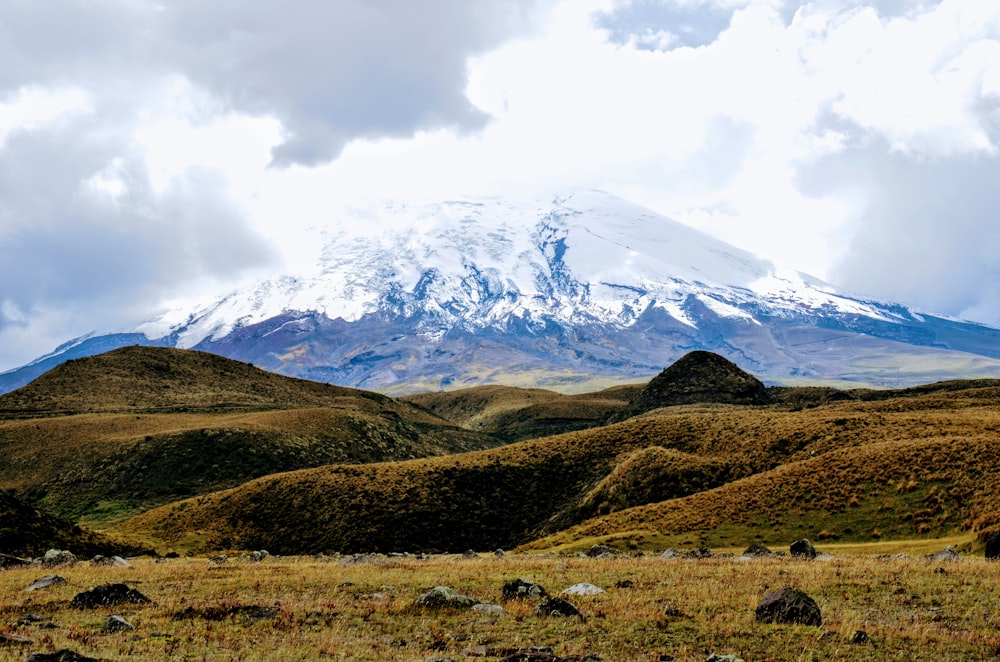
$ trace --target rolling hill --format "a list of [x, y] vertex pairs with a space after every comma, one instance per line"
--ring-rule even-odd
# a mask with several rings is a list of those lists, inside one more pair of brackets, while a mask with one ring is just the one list
[[[870, 540], [876, 537], [927, 537], [989, 528], [1000, 524], [990, 504], [994, 503], [1000, 441], [1000, 382], [950, 382], [897, 392], [776, 389], [769, 405], [691, 404], [658, 408], [622, 422], [465, 454], [395, 463], [321, 467], [261, 478], [232, 489], [161, 507], [122, 524], [118, 531], [162, 544], [183, 544], [198, 549], [263, 547], [276, 552], [455, 551], [526, 545], [572, 547], [600, 540], [644, 548], [688, 542], [737, 545], [752, 541], [786, 543], [795, 538]], [[530, 394], [537, 404], [556, 400], [543, 394]]]
[[456, 427], [425, 409], [381, 395], [281, 376], [208, 353], [165, 348], [129, 347], [63, 364], [23, 388], [0, 397], [0, 486], [14, 490], [53, 513], [93, 523], [119, 519], [147, 508], [189, 496], [224, 489], [267, 474], [328, 464], [402, 460], [492, 447], [502, 443], [489, 435]]

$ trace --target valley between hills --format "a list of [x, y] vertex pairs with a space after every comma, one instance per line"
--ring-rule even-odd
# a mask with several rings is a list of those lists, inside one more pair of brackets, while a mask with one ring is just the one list
[[[950, 381], [897, 390], [769, 387], [716, 353], [692, 351], [651, 380], [572, 396], [542, 389], [489, 386], [395, 397], [280, 376], [212, 354], [167, 348], [127, 347], [63, 364], [0, 401], [0, 660], [70, 653], [77, 659], [278, 659], [531, 661], [987, 659], [1000, 655], [1000, 565], [982, 557], [1000, 538], [1000, 380]], [[815, 598], [824, 616], [779, 625], [762, 622], [752, 606], [781, 587], [801, 589]], [[150, 596], [149, 602], [78, 607], [79, 591], [107, 581], [127, 582]], [[580, 613], [568, 618], [546, 617], [547, 598], [508, 594], [507, 582], [535, 581]], [[54, 567], [36, 559], [52, 548], [105, 559]], [[783, 552], [805, 538], [821, 552], [815, 561]], [[431, 588], [445, 584], [467, 594], [430, 604]], [[42, 571], [60, 573], [54, 587], [27, 592]], [[575, 582], [593, 586], [581, 595], [558, 590]], [[112, 615], [133, 621], [109, 630]]]

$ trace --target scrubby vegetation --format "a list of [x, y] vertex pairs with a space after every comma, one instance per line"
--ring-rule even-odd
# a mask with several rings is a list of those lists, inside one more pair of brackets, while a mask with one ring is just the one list
[[[29, 653], [66, 650], [105, 660], [289, 660], [402, 661], [436, 659], [473, 659], [494, 662], [540, 646], [563, 659], [598, 659], [607, 662], [702, 662], [712, 653], [750, 660], [990, 660], [1000, 652], [997, 612], [991, 600], [1000, 590], [1000, 564], [971, 558], [942, 562], [911, 558], [839, 555], [835, 549], [832, 561], [806, 561], [787, 558], [666, 560], [655, 557], [602, 559], [552, 556], [415, 557], [317, 558], [268, 558], [258, 564], [237, 557], [220, 564], [203, 559], [133, 560], [130, 569], [82, 564], [57, 570], [66, 582], [40, 591], [24, 591], [40, 574], [35, 568], [0, 571], [0, 633], [28, 641], [0, 644], [0, 659], [24, 660]], [[814, 599], [823, 614], [821, 626], [763, 624], [754, 620], [754, 607], [768, 592], [786, 586], [798, 587]], [[536, 616], [536, 599], [503, 599], [504, 582], [524, 577], [556, 595], [577, 582], [588, 582], [606, 591], [595, 595], [565, 596], [585, 617]], [[152, 603], [85, 609], [70, 608], [74, 595], [112, 581], [138, 588]], [[503, 612], [482, 614], [465, 609], [415, 607], [417, 596], [443, 583], [476, 600], [498, 604]], [[135, 630], [104, 632], [110, 613], [120, 614]]]

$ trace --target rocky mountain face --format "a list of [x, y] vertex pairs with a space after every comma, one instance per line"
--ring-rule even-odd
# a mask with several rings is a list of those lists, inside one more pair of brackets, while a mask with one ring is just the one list
[[462, 200], [417, 207], [397, 204], [364, 211], [322, 234], [323, 249], [318, 264], [299, 275], [270, 280], [192, 308], [176, 310], [122, 333], [96, 334], [70, 342], [27, 366], [0, 375], [0, 393], [18, 387], [60, 362], [134, 343], [206, 350], [288, 375], [397, 394], [490, 383], [548, 387], [572, 392], [651, 377], [681, 356], [698, 348], [721, 354], [770, 383], [846, 383], [900, 386], [952, 378], [1000, 376], [1000, 329], [916, 312], [900, 305], [847, 296], [815, 278], [783, 268], [640, 207], [601, 192], [589, 191], [547, 201], [517, 205], [497, 200]]

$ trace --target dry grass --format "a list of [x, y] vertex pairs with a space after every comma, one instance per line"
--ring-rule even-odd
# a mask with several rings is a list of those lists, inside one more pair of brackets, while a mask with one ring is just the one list
[[[0, 571], [0, 630], [33, 639], [33, 645], [0, 645], [0, 660], [23, 660], [29, 652], [49, 652], [65, 648], [102, 659], [213, 660], [353, 660], [406, 661], [439, 658], [498, 660], [504, 654], [532, 646], [550, 646], [558, 656], [596, 655], [605, 661], [634, 662], [665, 659], [702, 662], [710, 653], [735, 654], [747, 660], [991, 660], [998, 654], [1000, 614], [992, 597], [1000, 593], [1000, 564], [972, 558], [943, 564], [917, 559], [879, 560], [870, 556], [845, 556], [826, 562], [767, 559], [748, 561], [721, 558], [665, 561], [654, 557], [601, 560], [574, 557], [509, 555], [468, 560], [449, 557], [383, 559], [378, 564], [346, 565], [310, 558], [272, 558], [256, 564], [236, 560], [217, 567], [203, 559], [177, 559], [162, 563], [139, 559], [132, 568], [93, 567], [88, 564], [58, 570], [68, 583], [29, 594], [22, 589], [43, 573], [36, 569]], [[590, 582], [607, 590], [601, 595], [568, 598], [587, 614], [587, 619], [534, 616], [534, 602], [502, 601], [502, 583], [519, 576], [539, 583], [554, 594], [577, 582]], [[767, 592], [785, 586], [799, 587], [814, 598], [822, 610], [823, 626], [767, 625], [754, 622], [754, 606]], [[150, 605], [78, 610], [67, 607], [74, 594], [107, 582], [124, 582], [155, 601]], [[477, 599], [502, 605], [506, 613], [490, 617], [465, 611], [414, 609], [413, 600], [435, 585], [448, 585]], [[136, 631], [105, 635], [100, 629], [110, 613], [122, 613]], [[53, 627], [19, 623], [28, 612], [41, 614]], [[858, 646], [850, 641], [857, 630], [867, 631], [872, 643]]]
[[[336, 551], [454, 551], [514, 546], [551, 533], [540, 545], [553, 546], [605, 536], [646, 548], [698, 540], [718, 546], [734, 546], [754, 541], [785, 543], [799, 537], [861, 542], [882, 537], [944, 536], [960, 530], [979, 531], [1000, 525], [992, 507], [1000, 464], [1000, 401], [996, 387], [960, 391], [938, 391], [885, 400], [839, 402], [798, 410], [708, 404], [665, 408], [616, 425], [513, 444], [496, 449], [422, 461], [354, 467], [326, 467], [261, 479], [232, 490], [161, 508], [126, 524], [121, 530], [177, 545], [181, 538], [203, 551], [215, 547], [275, 547], [285, 553]], [[648, 504], [582, 523], [601, 494], [607, 509]], [[636, 453], [654, 453], [662, 462], [635, 463]], [[608, 496], [616, 483], [629, 492], [620, 499]]]

